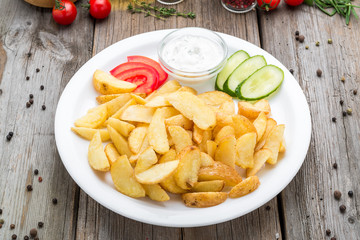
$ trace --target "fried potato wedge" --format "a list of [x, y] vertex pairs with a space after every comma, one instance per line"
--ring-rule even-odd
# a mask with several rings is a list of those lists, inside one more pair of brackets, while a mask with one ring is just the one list
[[233, 102], [232, 97], [229, 95], [223, 92], [219, 91], [210, 91], [198, 95], [199, 98], [203, 100], [206, 104], [214, 106], [218, 106], [226, 102]]
[[80, 118], [75, 121], [74, 125], [77, 127], [96, 128], [100, 126], [104, 123], [108, 116], [107, 109], [105, 105], [100, 105], [100, 106], [90, 109], [87, 113], [87, 114]]
[[108, 132], [107, 129], [96, 129], [81, 127], [72, 127], [71, 130], [78, 135], [85, 139], [90, 140], [92, 139], [95, 133], [99, 132], [101, 137], [101, 141], [106, 141], [110, 140], [110, 137]]
[[223, 189], [225, 185], [223, 180], [213, 180], [211, 181], [207, 181], [199, 182], [195, 183], [192, 189], [190, 190], [193, 192], [219, 192]]
[[156, 96], [162, 95], [165, 94], [174, 92], [181, 88], [181, 86], [178, 81], [174, 80], [171, 80], [166, 82], [158, 89], [158, 93], [157, 91]]
[[170, 149], [170, 150], [161, 156], [158, 162], [158, 163], [162, 163], [170, 161], [176, 160], [176, 153], [175, 149]]
[[285, 124], [281, 124], [274, 127], [273, 128], [270, 132], [266, 139], [266, 141], [264, 147], [265, 148], [269, 149], [272, 151], [272, 155], [270, 157], [267, 161], [269, 164], [276, 164], [278, 159], [278, 155], [280, 147], [281, 142], [283, 138], [285, 128]]
[[149, 143], [157, 153], [163, 154], [169, 151], [170, 146], [169, 145], [165, 124], [164, 110], [162, 108], [156, 110], [154, 115], [150, 123], [148, 130], [148, 135]]
[[224, 128], [223, 126], [217, 134], [216, 133], [215, 139], [215, 143], [218, 144], [225, 138], [229, 136], [235, 136], [235, 131], [233, 127], [231, 126], [224, 126]]
[[117, 79], [110, 74], [100, 70], [96, 70], [93, 75], [93, 85], [96, 91], [100, 93], [105, 95], [110, 94], [114, 94], [132, 92], [137, 86], [135, 84]]
[[271, 150], [264, 148], [254, 153], [254, 164], [253, 168], [248, 168], [246, 172], [247, 177], [253, 176], [263, 167], [265, 163], [271, 155], [272, 154]]
[[192, 145], [192, 141], [187, 131], [181, 127], [179, 126], [169, 126], [168, 129], [168, 131], [170, 135], [175, 146], [176, 152], [179, 153], [186, 147]]
[[96, 97], [96, 101], [100, 104], [103, 104], [112, 100], [120, 96], [121, 95], [123, 94], [110, 94], [108, 95], [100, 95]]
[[112, 127], [109, 125], [108, 124], [107, 128], [111, 139], [120, 155], [124, 155], [124, 154], [128, 157], [130, 157], [132, 154], [130, 150], [127, 142], [125, 138], [120, 134]]
[[193, 88], [188, 86], [183, 86], [177, 90], [180, 91], [184, 91], [189, 92], [195, 95], [197, 95], [197, 91]]
[[235, 136], [232, 135], [225, 138], [220, 142], [216, 150], [215, 155], [215, 161], [221, 162], [233, 168], [235, 168], [236, 153], [236, 149], [235, 147], [236, 143], [236, 139]]
[[136, 198], [143, 197], [145, 197], [145, 191], [141, 184], [137, 182], [134, 176], [134, 171], [130, 164], [126, 155], [123, 155], [117, 159], [111, 166], [110, 173], [111, 171], [111, 176], [116, 189], [120, 192], [128, 196]]
[[242, 181], [242, 179], [238, 172], [234, 169], [220, 162], [214, 161], [213, 165], [209, 167], [204, 167], [200, 168], [198, 175], [198, 181], [222, 180], [224, 180], [225, 184], [229, 186], [234, 186], [240, 182]]
[[132, 93], [130, 93], [131, 98], [133, 98], [136, 102], [137, 103], [143, 105], [145, 105], [147, 102], [144, 98], [136, 94]]
[[257, 143], [260, 140], [265, 132], [266, 128], [267, 118], [264, 112], [261, 112], [258, 116], [254, 121], [253, 124], [257, 132]]
[[101, 140], [100, 132], [96, 132], [90, 142], [88, 150], [88, 161], [90, 165], [94, 170], [103, 171], [109, 171], [110, 169], [110, 165], [107, 157], [104, 151], [104, 149]]
[[217, 148], [217, 144], [215, 142], [211, 140], [207, 140], [206, 144], [207, 146], [207, 153], [211, 158], [215, 158], [215, 153]]
[[252, 192], [258, 188], [260, 184], [259, 178], [256, 176], [252, 176], [247, 178], [232, 188], [229, 193], [229, 197], [232, 198], [238, 198], [246, 195]]
[[214, 163], [214, 161], [212, 157], [207, 154], [203, 152], [200, 152], [201, 162], [200, 167], [205, 167], [212, 166]]
[[127, 122], [119, 120], [120, 119], [112, 118], [112, 117], [108, 119], [107, 124], [111, 126], [113, 128], [123, 136], [126, 137], [128, 137], [131, 131], [132, 132], [135, 128], [135, 126]]
[[139, 153], [141, 147], [147, 133], [148, 127], [138, 127], [131, 131], [131, 132], [128, 138], [128, 142], [130, 150], [135, 154]]
[[134, 168], [135, 174], [136, 175], [137, 175], [147, 170], [157, 163], [158, 161], [157, 155], [156, 154], [152, 147], [150, 147], [141, 153], [136, 163], [135, 170]]
[[168, 126], [179, 126], [185, 129], [186, 130], [191, 130], [193, 127], [193, 122], [185, 117], [181, 114], [180, 114], [173, 116], [166, 119], [165, 120], [165, 124]]
[[234, 131], [235, 129], [235, 137], [238, 138], [245, 134], [251, 132], [255, 132], [256, 134], [256, 129], [251, 121], [247, 118], [243, 116], [239, 115], [235, 115], [233, 116], [232, 116]]
[[273, 127], [277, 125], [277, 123], [274, 119], [270, 118], [267, 119], [267, 120], [265, 132], [264, 133], [260, 140], [258, 142], [256, 146], [255, 151], [257, 151], [261, 149], [264, 145], [267, 137], [270, 132], [271, 131]]
[[139, 157], [141, 153], [147, 149], [150, 145], [148, 139], [148, 135], [146, 135], [143, 141], [139, 151], [137, 154], [132, 155], [129, 159], [130, 162], [132, 166], [134, 166]]
[[193, 130], [193, 134], [192, 139], [193, 139], [195, 143], [200, 144], [202, 142], [202, 138], [204, 130], [201, 129], [195, 125], [194, 124]]
[[159, 201], [161, 202], [170, 200], [170, 198], [169, 196], [164, 189], [163, 190], [159, 184], [153, 184], [147, 185], [149, 184], [144, 184], [143, 187], [145, 190], [146, 195], [151, 199], [155, 201]]
[[235, 114], [235, 105], [233, 101], [227, 101], [223, 103], [222, 103], [219, 108], [220, 111], [226, 114], [233, 115]]
[[107, 157], [109, 161], [110, 165], [112, 165], [120, 156], [120, 155], [117, 150], [114, 144], [113, 143], [109, 143], [106, 145], [104, 150]]
[[237, 165], [245, 169], [248, 168], [253, 168], [254, 166], [254, 160], [253, 156], [256, 143], [256, 133], [250, 132], [252, 133], [247, 133], [238, 138], [236, 142], [236, 165]]
[[200, 150], [203, 152], [207, 152], [207, 141], [212, 139], [212, 130], [207, 130], [203, 132], [203, 135], [201, 143], [199, 145]]
[[173, 160], [175, 161], [171, 161], [154, 165], [152, 167], [145, 171], [135, 175], [137, 181], [143, 184], [154, 184], [162, 182], [164, 180], [172, 174], [177, 168], [179, 164], [179, 160]]
[[180, 114], [180, 112], [173, 107], [162, 107], [161, 110], [162, 114], [165, 120], [166, 119]]
[[182, 194], [182, 199], [184, 202], [186, 206], [191, 207], [204, 208], [218, 205], [224, 202], [227, 198], [227, 193], [223, 192], [198, 192], [196, 193], [188, 193]]
[[283, 138], [280, 144], [279, 153], [284, 153], [286, 150], [286, 143], [284, 137]]
[[145, 106], [150, 107], [164, 107], [171, 106], [171, 104], [167, 101], [165, 97], [168, 94], [163, 94], [165, 95], [156, 96], [154, 97], [145, 104]]
[[175, 180], [177, 185], [183, 189], [187, 190], [191, 189], [191, 188], [198, 179], [198, 172], [200, 168], [201, 162], [200, 151], [197, 147], [193, 146], [189, 146], [185, 148], [179, 153], [178, 154], [177, 159], [180, 161], [177, 170], [174, 175]]
[[146, 123], [150, 123], [154, 114], [155, 110], [154, 108], [150, 108], [143, 105], [133, 105], [129, 106], [125, 109], [120, 117], [120, 120], [128, 121], [141, 122]]
[[111, 116], [117, 112], [122, 107], [131, 99], [131, 95], [129, 93], [125, 93], [123, 94], [122, 94], [118, 97], [106, 103], [105, 104], [107, 108], [108, 116]]
[[206, 130], [210, 129], [214, 127], [216, 123], [216, 118], [215, 114], [211, 108], [206, 105], [203, 101], [196, 96], [191, 93], [183, 91], [178, 91], [168, 95], [166, 98], [171, 104], [187, 118], [194, 121], [195, 124], [201, 129]]
[[252, 104], [246, 101], [239, 101], [238, 104], [238, 112], [239, 114], [251, 119], [253, 119], [257, 118], [260, 113], [260, 112], [264, 112], [267, 116], [270, 112], [270, 106], [267, 100], [261, 99], [263, 100], [261, 100], [254, 104]]
[[120, 118], [123, 113], [129, 106], [137, 104], [135, 103], [137, 102], [133, 99], [131, 99], [123, 106], [115, 113], [111, 116], [109, 116], [117, 119], [121, 119]]

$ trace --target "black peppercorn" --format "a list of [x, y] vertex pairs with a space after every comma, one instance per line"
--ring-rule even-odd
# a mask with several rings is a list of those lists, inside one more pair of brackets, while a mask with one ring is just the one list
[[337, 163], [333, 163], [333, 168], [336, 169], [337, 169], [338, 166]]
[[26, 106], [28, 109], [31, 105], [31, 103], [29, 102], [28, 103], [27, 101]]
[[27, 191], [32, 191], [33, 189], [32, 185], [27, 185]]
[[34, 101], [33, 99], [30, 99], [29, 102], [31, 105], [35, 102]]
[[3, 210], [1, 208], [0, 211], [0, 216], [2, 214]]
[[299, 36], [297, 35], [299, 35], [299, 31], [297, 30], [295, 31], [295, 35]]
[[349, 197], [353, 197], [353, 191], [349, 190], [351, 191], [348, 191], [348, 195]]
[[292, 75], [294, 72], [294, 71], [295, 70], [291, 69], [289, 70]]
[[29, 238], [26, 234], [26, 236], [24, 236], [24, 240], [29, 240]]
[[53, 204], [56, 205], [58, 201], [57, 202], [57, 198], [53, 198], [52, 201]]
[[13, 234], [12, 237], [12, 239], [17, 239], [17, 235], [15, 234]]
[[272, 208], [269, 206], [270, 205], [266, 206], [266, 210], [268, 211]]
[[357, 95], [357, 90], [353, 90], [353, 94], [356, 95]]
[[9, 135], [12, 137], [14, 133], [10, 131], [8, 134]]
[[15, 228], [15, 224], [10, 224], [10, 229], [14, 229]]
[[336, 120], [336, 117], [332, 117], [332, 122], [336, 122], [337, 118]]
[[36, 68], [36, 71], [37, 73], [41, 71], [40, 70], [39, 68]]
[[339, 208], [341, 213], [344, 213], [346, 210], [346, 206], [345, 205], [341, 205]]
[[347, 116], [347, 112], [345, 111], [342, 112], [343, 117], [346, 117]]
[[38, 169], [35, 169], [34, 172], [35, 175], [38, 175], [39, 171]]
[[303, 35], [299, 35], [298, 40], [299, 38], [299, 42], [303, 43], [305, 38]]
[[40, 88], [40, 90], [44, 90], [44, 85], [41, 85]]
[[43, 222], [38, 222], [38, 227], [41, 228], [45, 225], [44, 224]]
[[42, 105], [42, 110], [45, 110], [46, 108], [46, 106], [44, 105]]
[[340, 102], [340, 105], [343, 105], [344, 101], [342, 100], [340, 100], [339, 104]]
[[331, 232], [331, 230], [329, 229], [326, 230], [326, 235], [329, 236], [330, 236]]
[[30, 78], [28, 75], [26, 78], [27, 82]]
[[322, 72], [319, 68], [316, 72], [317, 76], [320, 77], [321, 77], [322, 73]]
[[12, 137], [11, 135], [7, 135], [6, 137], [7, 141], [10, 141]]
[[299, 36], [297, 34], [295, 37], [296, 42], [297, 41], [299, 41]]
[[334, 190], [334, 195], [335, 199], [339, 200], [340, 199], [342, 194], [341, 193], [340, 191], [336, 190], [335, 192]]
[[29, 94], [29, 98], [32, 99], [34, 97], [33, 94]]

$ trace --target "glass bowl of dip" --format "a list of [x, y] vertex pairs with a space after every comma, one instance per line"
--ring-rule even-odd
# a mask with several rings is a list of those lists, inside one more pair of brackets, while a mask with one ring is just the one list
[[221, 70], [227, 61], [228, 48], [224, 40], [216, 33], [210, 30], [202, 28], [191, 27], [176, 30], [165, 36], [158, 46], [158, 54], [160, 65], [169, 75], [183, 83], [190, 84], [199, 84], [214, 78]]

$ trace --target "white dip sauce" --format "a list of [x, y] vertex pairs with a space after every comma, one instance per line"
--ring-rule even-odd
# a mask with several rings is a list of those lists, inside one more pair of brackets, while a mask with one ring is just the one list
[[191, 35], [186, 35], [174, 39], [167, 43], [164, 47], [162, 53], [163, 60], [171, 67], [181, 71], [190, 72], [196, 72], [203, 71], [211, 69], [215, 67], [220, 63], [223, 58], [224, 53], [222, 47], [217, 43], [204, 37]]

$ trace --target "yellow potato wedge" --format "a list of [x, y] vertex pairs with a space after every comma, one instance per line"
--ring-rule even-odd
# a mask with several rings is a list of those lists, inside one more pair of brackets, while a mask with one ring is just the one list
[[126, 137], [128, 137], [131, 131], [132, 132], [135, 128], [135, 126], [127, 122], [119, 120], [120, 119], [112, 118], [112, 117], [108, 119], [107, 124], [111, 126], [113, 128], [123, 136]]
[[94, 134], [98, 132], [99, 132], [101, 137], [101, 141], [106, 141], [110, 140], [110, 137], [108, 132], [107, 129], [96, 129], [81, 127], [72, 127], [71, 130], [75, 133], [81, 137], [85, 139], [90, 140], [92, 139]]
[[149, 143], [157, 153], [162, 154], [166, 153], [169, 149], [170, 148], [168, 140], [167, 135], [165, 124], [164, 110], [162, 108], [156, 110], [148, 128], [148, 135]]
[[260, 140], [258, 142], [256, 146], [255, 151], [257, 151], [261, 149], [264, 145], [267, 137], [270, 132], [271, 131], [273, 127], [277, 125], [277, 123], [274, 119], [270, 118], [267, 119], [267, 120], [265, 132], [264, 133]]
[[133, 105], [129, 106], [125, 109], [120, 117], [120, 120], [128, 121], [141, 122], [146, 123], [150, 123], [154, 114], [155, 110], [154, 108], [150, 108], [143, 105]]
[[109, 116], [117, 119], [121, 119], [120, 118], [123, 113], [129, 106], [137, 104], [136, 103], [136, 101], [134, 99], [130, 99], [128, 102], [115, 113], [111, 116]]
[[256, 176], [252, 176], [247, 178], [232, 188], [229, 193], [229, 197], [232, 198], [238, 198], [246, 195], [252, 192], [258, 188], [260, 184], [259, 178]]
[[229, 95], [223, 92], [219, 91], [209, 91], [211, 92], [206, 92], [198, 95], [199, 98], [203, 100], [206, 104], [214, 106], [218, 106], [226, 102], [233, 102], [232, 97]]
[[182, 199], [187, 207], [193, 207], [202, 208], [214, 206], [218, 205], [224, 202], [227, 198], [227, 193], [223, 192], [198, 192], [196, 193], [188, 193], [182, 194]]
[[188, 86], [183, 86], [177, 90], [180, 91], [184, 91], [189, 92], [195, 95], [197, 95], [197, 91], [195, 89]]
[[226, 114], [233, 115], [236, 113], [235, 110], [235, 105], [233, 101], [227, 101], [223, 103], [222, 103], [219, 108], [220, 111]]
[[170, 198], [164, 189], [163, 190], [159, 184], [153, 184], [147, 185], [149, 184], [144, 184], [143, 187], [145, 190], [146, 195], [151, 199], [155, 201], [159, 201], [161, 202], [170, 200]]
[[212, 157], [207, 154], [203, 152], [200, 152], [200, 154], [201, 162], [200, 167], [205, 167], [212, 166], [214, 163], [214, 161]]
[[187, 131], [181, 127], [179, 126], [169, 126], [168, 129], [168, 131], [170, 135], [175, 146], [176, 152], [179, 153], [186, 147], [192, 145], [192, 141]]
[[112, 143], [110, 143], [106, 145], [104, 150], [107, 157], [109, 161], [110, 165], [112, 165], [120, 156], [120, 155], [117, 150], [114, 144]]
[[211, 108], [206, 105], [203, 101], [196, 96], [191, 93], [184, 91], [178, 91], [168, 95], [166, 98], [171, 104], [187, 118], [194, 121], [195, 124], [201, 129], [206, 130], [211, 129], [215, 126], [216, 122], [216, 118], [215, 114]]
[[217, 126], [222, 127], [228, 125], [232, 125], [233, 123], [232, 117], [233, 115], [226, 113], [222, 111], [217, 111], [216, 114], [216, 118]]
[[107, 126], [110, 137], [120, 155], [127, 155], [127, 157], [130, 157], [132, 154], [130, 150], [127, 142], [125, 138], [120, 134], [112, 127], [109, 125]]
[[105, 105], [100, 105], [100, 106], [93, 108], [88, 111], [86, 115], [76, 120], [74, 124], [77, 127], [96, 128], [100, 126], [104, 123], [108, 116], [107, 109]]
[[104, 151], [104, 149], [101, 140], [100, 132], [96, 132], [90, 142], [88, 150], [88, 161], [90, 165], [94, 170], [103, 171], [109, 171], [110, 169], [110, 165], [107, 157]]
[[217, 144], [213, 141], [211, 140], [207, 140], [207, 144], [206, 142], [207, 148], [207, 153], [211, 158], [215, 158], [215, 153], [217, 148]]
[[177, 168], [179, 164], [179, 160], [173, 160], [175, 161], [171, 161], [154, 165], [150, 168], [147, 170], [136, 175], [135, 176], [138, 182], [142, 183], [143, 184], [154, 184], [162, 182], [164, 180], [172, 174]]
[[139, 157], [141, 153], [147, 149], [150, 145], [148, 139], [148, 135], [146, 135], [143, 141], [139, 151], [137, 154], [133, 154], [129, 159], [130, 162], [132, 166], [134, 166]]
[[256, 129], [251, 121], [247, 118], [243, 116], [239, 115], [236, 115], [232, 116], [234, 131], [235, 129], [235, 137], [238, 138], [242, 136], [242, 135], [251, 132], [255, 132], [256, 134]]
[[215, 153], [215, 161], [221, 162], [233, 168], [235, 168], [236, 153], [236, 147], [235, 149], [236, 141], [235, 136], [228, 136], [221, 141], [218, 146]]
[[178, 154], [177, 159], [180, 161], [177, 170], [174, 175], [175, 180], [177, 185], [183, 189], [187, 190], [191, 188], [197, 180], [198, 178], [198, 172], [200, 168], [201, 162], [200, 151], [197, 147], [193, 146], [189, 146], [185, 148]]
[[118, 97], [106, 103], [105, 104], [107, 108], [108, 116], [112, 116], [114, 114], [126, 104], [131, 98], [130, 94], [129, 93], [125, 93], [123, 94], [122, 94]]
[[147, 170], [157, 163], [158, 161], [157, 155], [156, 154], [152, 147], [150, 147], [141, 153], [136, 163], [135, 170], [134, 168], [135, 174], [136, 175], [137, 175]]
[[180, 114], [180, 112], [173, 107], [162, 107], [161, 110], [162, 114], [165, 120], [166, 119]]
[[161, 156], [158, 162], [158, 163], [162, 163], [170, 161], [176, 160], [176, 151], [174, 149], [170, 149], [170, 150]]
[[270, 149], [272, 151], [272, 155], [270, 157], [267, 161], [269, 164], [276, 164], [278, 159], [278, 155], [280, 147], [281, 142], [283, 138], [285, 128], [285, 124], [281, 124], [274, 127], [273, 128], [270, 132], [266, 139], [265, 143], [264, 148]]
[[136, 198], [143, 197], [145, 197], [145, 191], [141, 184], [137, 182], [134, 176], [134, 172], [133, 169], [130, 164], [126, 155], [123, 155], [117, 159], [111, 166], [111, 171], [110, 169], [112, 179], [116, 189], [120, 192], [128, 196]]
[[105, 95], [110, 94], [114, 94], [132, 92], [137, 86], [135, 84], [117, 79], [110, 74], [100, 70], [96, 70], [93, 75], [93, 85], [96, 91], [100, 93]]
[[204, 167], [200, 168], [198, 175], [198, 181], [222, 180], [224, 180], [225, 184], [229, 186], [234, 186], [240, 182], [242, 181], [242, 179], [238, 172], [234, 169], [220, 162], [214, 161], [213, 165], [209, 167]]
[[192, 189], [190, 190], [193, 192], [219, 192], [223, 189], [225, 185], [223, 180], [213, 180], [211, 181], [207, 181], [199, 182], [195, 183]]
[[231, 126], [225, 126], [220, 129], [220, 130], [216, 135], [215, 139], [215, 143], [218, 144], [225, 138], [229, 136], [235, 136], [235, 131], [233, 127]]
[[131, 98], [133, 98], [136, 102], [137, 103], [143, 105], [145, 105], [147, 102], [144, 98], [136, 94], [132, 93], [130, 93]]
[[173, 116], [166, 119], [165, 120], [165, 124], [168, 126], [179, 126], [185, 129], [185, 130], [189, 130], [193, 129], [193, 122], [190, 120], [186, 118], [181, 114], [180, 114]]
[[159, 91], [155, 94], [158, 95], [156, 96], [161, 95], [174, 92], [181, 88], [181, 85], [175, 80], [171, 80], [166, 82], [157, 90]]
[[255, 152], [254, 157], [254, 164], [253, 168], [248, 168], [246, 173], [247, 177], [253, 176], [263, 167], [265, 163], [271, 155], [272, 154], [271, 150], [265, 148]]
[[165, 97], [168, 94], [163, 94], [165, 95], [156, 96], [154, 97], [149, 101], [145, 104], [145, 106], [150, 107], [164, 107], [171, 106], [171, 104], [167, 101]]
[[286, 143], [284, 137], [283, 138], [280, 144], [279, 153], [284, 153], [286, 150]]
[[193, 130], [193, 134], [192, 139], [193, 139], [195, 143], [200, 144], [202, 142], [202, 138], [204, 130], [201, 129], [195, 125], [194, 124]]
[[239, 101], [238, 104], [238, 114], [242, 115], [250, 119], [254, 119], [257, 118], [260, 113], [260, 112], [264, 112], [267, 116], [270, 112], [270, 106], [268, 102], [268, 101], [263, 99], [254, 104], [244, 101]]
[[199, 145], [200, 150], [203, 152], [207, 152], [207, 141], [212, 139], [212, 130], [206, 130], [208, 131], [204, 131], [203, 134], [202, 141]]
[[131, 131], [131, 132], [128, 138], [128, 142], [130, 150], [135, 154], [139, 153], [140, 150], [143, 142], [147, 133], [148, 127], [138, 127]]
[[256, 143], [256, 133], [250, 132], [252, 133], [247, 133], [238, 138], [236, 142], [236, 159], [235, 164], [245, 169], [248, 168], [253, 168], [254, 166], [254, 160], [253, 156]]
[[110, 94], [108, 95], [101, 95], [96, 97], [96, 101], [100, 104], [103, 104], [112, 100], [120, 96], [121, 95], [123, 94]]
[[253, 124], [257, 132], [257, 143], [260, 140], [265, 132], [266, 128], [267, 118], [264, 112], [261, 112], [258, 116], [254, 121]]

